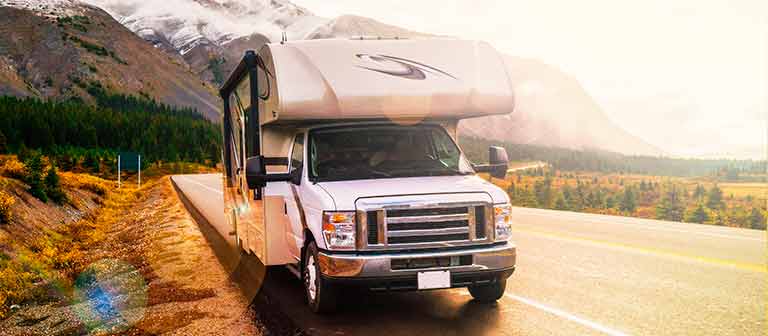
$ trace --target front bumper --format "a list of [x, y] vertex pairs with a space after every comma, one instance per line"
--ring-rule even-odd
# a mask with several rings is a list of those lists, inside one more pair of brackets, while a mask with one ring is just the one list
[[[386, 253], [336, 253], [328, 251], [319, 252], [318, 260], [322, 277], [328, 281], [337, 283], [358, 284], [374, 289], [393, 290], [405, 290], [416, 289], [416, 281], [418, 272], [445, 270], [450, 271], [452, 287], [462, 287], [493, 282], [510, 277], [515, 268], [516, 260], [516, 246], [511, 242], [508, 242], [489, 246], [471, 247], [441, 251], [396, 252]], [[392, 269], [392, 259], [401, 259], [436, 258], [447, 257], [465, 257], [471, 255], [471, 262], [465, 265], [421, 268], [397, 269]]]

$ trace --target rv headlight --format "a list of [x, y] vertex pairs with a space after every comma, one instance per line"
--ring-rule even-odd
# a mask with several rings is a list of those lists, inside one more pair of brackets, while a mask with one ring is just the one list
[[512, 223], [511, 218], [511, 205], [507, 203], [507, 204], [494, 205], [495, 240], [499, 241], [508, 240], [511, 235], [511, 227]]
[[326, 245], [330, 249], [354, 249], [355, 245], [356, 224], [355, 217], [355, 212], [324, 212], [323, 217], [322, 230]]

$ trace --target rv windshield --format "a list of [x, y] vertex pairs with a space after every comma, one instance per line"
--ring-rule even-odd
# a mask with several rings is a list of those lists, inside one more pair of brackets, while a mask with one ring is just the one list
[[309, 163], [310, 178], [315, 181], [334, 181], [381, 178], [458, 175], [474, 174], [470, 164], [450, 137], [443, 128], [435, 125], [420, 125], [418, 126], [352, 126], [323, 129], [310, 132]]

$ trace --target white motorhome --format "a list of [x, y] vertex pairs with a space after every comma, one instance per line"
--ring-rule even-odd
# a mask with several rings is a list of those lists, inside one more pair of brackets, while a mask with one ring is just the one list
[[487, 43], [449, 39], [419, 40], [356, 39], [352, 40], [316, 40], [265, 44], [258, 52], [248, 52], [221, 90], [225, 111], [223, 119], [225, 213], [242, 251], [256, 255], [264, 265], [286, 265], [304, 281], [308, 303], [315, 312], [332, 311], [340, 290], [355, 285], [383, 291], [466, 287], [476, 300], [493, 303], [503, 295], [507, 279], [515, 270], [516, 248], [510, 237], [510, 205], [507, 193], [476, 175], [484, 171], [497, 178], [506, 176], [508, 159], [504, 148], [490, 147], [490, 164], [473, 165], [458, 147], [458, 124], [461, 119], [511, 113], [515, 107], [512, 86], [501, 56]]

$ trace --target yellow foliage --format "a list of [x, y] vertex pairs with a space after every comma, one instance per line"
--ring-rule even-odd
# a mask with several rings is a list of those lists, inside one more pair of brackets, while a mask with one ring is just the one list
[[6, 314], [8, 306], [12, 303], [21, 302], [27, 296], [34, 281], [37, 276], [18, 263], [11, 261], [7, 261], [0, 259], [0, 319], [4, 318]]
[[89, 191], [101, 196], [106, 196], [114, 187], [114, 183], [91, 175], [86, 174], [64, 173], [60, 173], [61, 177], [62, 185], [70, 187]]
[[[0, 319], [6, 315], [10, 306], [35, 296], [38, 291], [34, 284], [38, 278], [60, 283], [70, 281], [88, 262], [87, 250], [96, 243], [104, 239], [107, 231], [121, 216], [124, 210], [135, 202], [141, 195], [141, 191], [125, 188], [121, 191], [115, 191], [115, 183], [85, 174], [61, 173], [61, 184], [69, 188], [87, 190], [103, 196], [102, 207], [94, 214], [63, 226], [55, 230], [46, 230], [13, 245], [15, 255], [10, 259], [0, 251]], [[13, 202], [13, 198], [0, 191], [0, 210], [4, 200], [9, 199]], [[152, 185], [153, 181], [146, 184]]]
[[3, 176], [16, 179], [23, 180], [26, 176], [26, 166], [15, 158], [11, 158], [6, 160], [2, 166], [0, 166], [0, 176]]
[[0, 190], [0, 223], [9, 223], [12, 218], [11, 208], [15, 202], [14, 198], [6, 193]]

